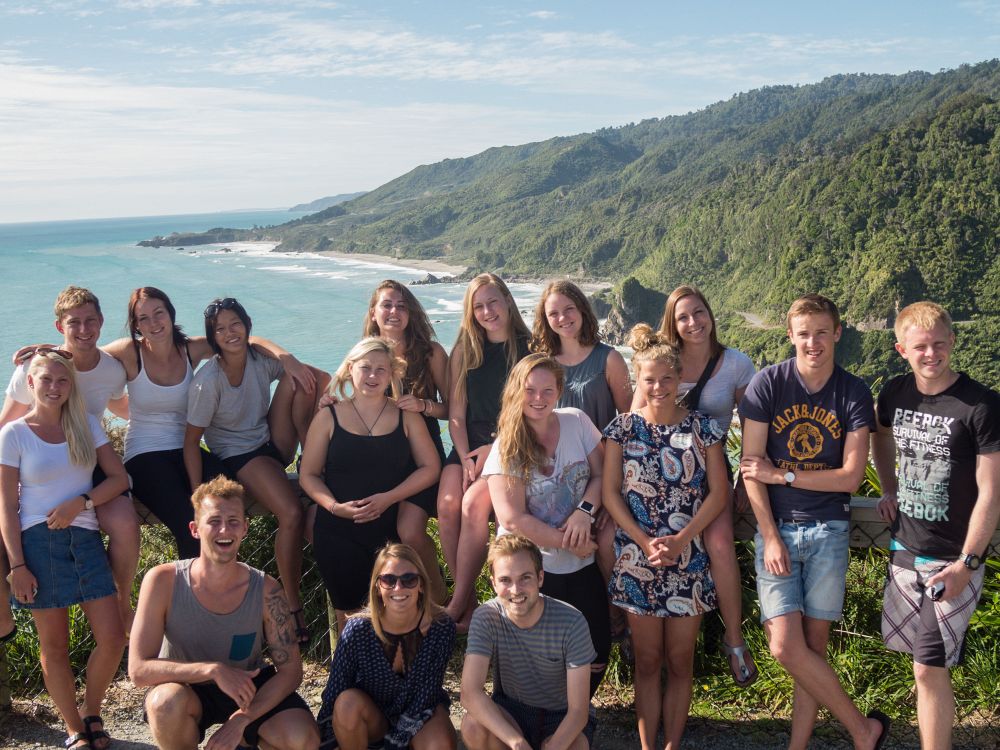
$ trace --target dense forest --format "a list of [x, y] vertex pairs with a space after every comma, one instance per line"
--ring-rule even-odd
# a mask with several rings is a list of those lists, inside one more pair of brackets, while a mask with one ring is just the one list
[[[360, 197], [282, 226], [242, 233], [243, 237], [280, 240], [282, 250], [330, 249], [415, 257], [439, 257], [511, 276], [546, 276], [561, 272], [580, 279], [614, 279], [619, 324], [652, 317], [650, 304], [629, 304], [644, 289], [666, 291], [681, 282], [695, 282], [708, 292], [728, 336], [763, 364], [788, 354], [779, 323], [789, 302], [804, 291], [819, 291], [838, 301], [848, 324], [841, 357], [869, 379], [899, 366], [891, 351], [891, 323], [900, 307], [921, 297], [940, 301], [959, 322], [959, 364], [995, 387], [1000, 386], [1000, 265], [997, 237], [1000, 211], [1000, 60], [933, 74], [834, 76], [814, 85], [769, 87], [741, 94], [697, 112], [514, 147], [493, 148], [474, 156], [420, 167]], [[751, 329], [740, 312], [765, 321]], [[179, 244], [179, 237], [158, 240], [163, 244]]]

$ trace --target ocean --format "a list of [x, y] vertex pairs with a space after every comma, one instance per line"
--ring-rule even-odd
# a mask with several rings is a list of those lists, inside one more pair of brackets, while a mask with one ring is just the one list
[[[244, 304], [253, 320], [253, 332], [278, 342], [301, 360], [332, 373], [359, 337], [370, 294], [379, 281], [390, 277], [406, 283], [426, 276], [426, 271], [414, 269], [388, 259], [383, 262], [335, 258], [308, 253], [274, 253], [250, 242], [195, 246], [188, 248], [137, 248], [137, 241], [174, 232], [202, 231], [215, 227], [247, 228], [281, 223], [305, 215], [281, 210], [186, 215], [7, 224], [0, 224], [1, 297], [8, 312], [0, 331], [0, 377], [6, 385], [13, 369], [9, 356], [22, 344], [40, 342], [60, 343], [61, 337], [53, 326], [53, 300], [70, 283], [89, 288], [99, 297], [105, 318], [102, 343], [127, 335], [125, 324], [128, 296], [135, 287], [150, 285], [165, 290], [177, 309], [179, 322], [190, 335], [204, 335], [202, 311], [214, 297], [234, 296]], [[457, 332], [465, 284], [446, 283], [411, 287], [432, 320], [439, 341], [450, 351]], [[514, 284], [510, 286], [522, 313], [533, 309], [542, 288], [537, 284]]]

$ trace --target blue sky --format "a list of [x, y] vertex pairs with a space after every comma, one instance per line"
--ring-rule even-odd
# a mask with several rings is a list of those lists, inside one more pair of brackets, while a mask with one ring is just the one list
[[772, 84], [810, 83], [836, 73], [932, 71], [996, 57], [1000, 52], [1000, 0], [952, 2], [642, 2], [489, 2], [253, 0], [0, 0], [0, 222], [176, 213], [285, 206], [331, 194], [371, 189], [421, 164], [473, 154], [491, 146], [522, 143], [698, 109], [738, 92]]

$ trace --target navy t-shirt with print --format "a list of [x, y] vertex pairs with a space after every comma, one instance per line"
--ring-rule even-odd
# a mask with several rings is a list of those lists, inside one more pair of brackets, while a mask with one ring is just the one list
[[[843, 464], [843, 453], [847, 434], [863, 427], [874, 428], [874, 405], [870, 390], [862, 380], [836, 365], [833, 373], [821, 390], [811, 394], [804, 385], [793, 358], [760, 370], [751, 380], [739, 408], [744, 418], [768, 424], [767, 455], [775, 465], [786, 471], [799, 472], [840, 468]], [[774, 519], [815, 520], [848, 520], [850, 516], [850, 492], [814, 491], [780, 485], [767, 485]]]
[[932, 396], [919, 393], [913, 373], [891, 379], [879, 394], [877, 415], [880, 424], [892, 429], [899, 457], [898, 480], [899, 513], [892, 527], [893, 538], [914, 554], [953, 561], [960, 556], [973, 509], [977, 501], [976, 460], [978, 455], [1000, 451], [1000, 394], [962, 374], [945, 392]]

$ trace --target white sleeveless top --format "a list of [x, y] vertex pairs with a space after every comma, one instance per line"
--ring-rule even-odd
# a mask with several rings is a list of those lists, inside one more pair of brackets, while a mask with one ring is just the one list
[[128, 460], [143, 453], [178, 449], [183, 447], [187, 418], [188, 394], [193, 374], [189, 359], [185, 354], [186, 369], [183, 380], [176, 385], [162, 386], [151, 381], [143, 364], [139, 353], [140, 370], [135, 379], [128, 382], [129, 408], [130, 417], [126, 434], [124, 460]]

